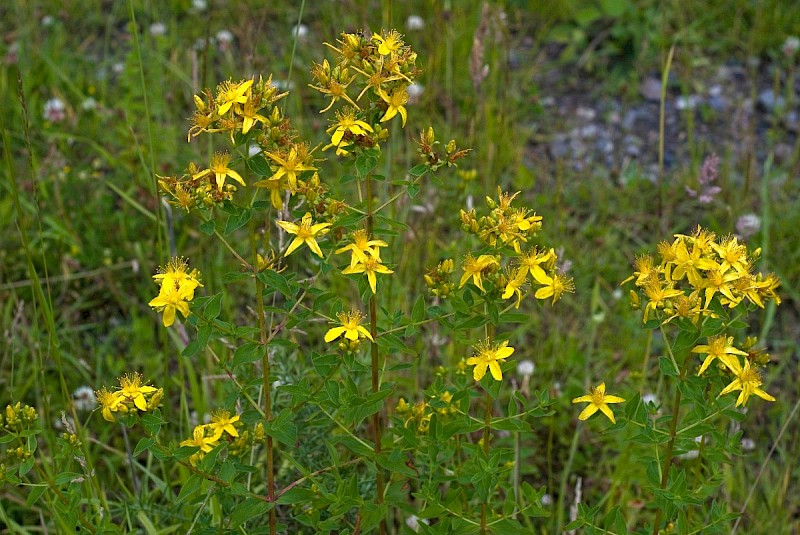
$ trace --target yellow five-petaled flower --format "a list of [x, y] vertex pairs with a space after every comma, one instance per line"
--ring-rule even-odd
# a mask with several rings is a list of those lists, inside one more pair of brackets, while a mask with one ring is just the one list
[[473, 373], [474, 380], [479, 381], [484, 377], [488, 368], [493, 378], [498, 381], [502, 380], [502, 371], [499, 365], [514, 353], [515, 349], [508, 346], [508, 341], [504, 341], [499, 344], [494, 344], [488, 338], [475, 346], [476, 351], [474, 355], [466, 360], [466, 364], [474, 366]]
[[608, 405], [610, 403], [620, 403], [625, 401], [623, 398], [611, 395], [606, 395], [605, 390], [605, 383], [602, 383], [591, 390], [590, 394], [573, 399], [572, 404], [577, 403], [588, 402], [589, 404], [579, 415], [579, 420], [586, 420], [599, 410], [610, 419], [612, 423], [615, 423], [615, 417]]
[[358, 340], [361, 336], [372, 341], [373, 337], [370, 333], [364, 326], [360, 325], [362, 315], [359, 310], [354, 309], [349, 312], [341, 312], [337, 314], [337, 318], [342, 325], [329, 329], [324, 338], [325, 342], [331, 342], [344, 335], [346, 339], [353, 341]]
[[732, 382], [720, 392], [719, 396], [735, 391], [741, 390], [736, 402], [736, 407], [746, 404], [750, 396], [754, 394], [763, 399], [769, 401], [776, 401], [775, 398], [760, 388], [762, 381], [761, 375], [757, 369], [751, 368], [749, 360], [745, 359], [744, 367], [741, 367], [737, 361], [732, 369], [736, 379]]
[[278, 221], [277, 224], [287, 232], [296, 236], [289, 246], [284, 256], [288, 256], [296, 249], [305, 243], [318, 256], [323, 257], [323, 254], [315, 238], [328, 232], [331, 223], [322, 223], [312, 224], [312, 217], [310, 213], [306, 213], [299, 224], [283, 221]]

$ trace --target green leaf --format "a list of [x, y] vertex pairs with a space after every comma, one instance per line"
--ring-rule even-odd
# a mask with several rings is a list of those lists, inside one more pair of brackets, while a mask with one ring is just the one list
[[176, 501], [180, 503], [189, 501], [200, 493], [204, 480], [202, 476], [198, 474], [192, 474], [182, 486]]
[[242, 526], [249, 520], [257, 520], [270, 510], [274, 504], [251, 497], [247, 497], [241, 502], [233, 507], [230, 517], [230, 522], [231, 528], [236, 529]]
[[205, 234], [209, 236], [213, 235], [215, 230], [215, 220], [211, 220], [201, 223], [199, 226], [199, 230]]
[[614, 18], [619, 17], [624, 14], [628, 5], [627, 0], [600, 0], [600, 4], [605, 15]]
[[83, 475], [79, 473], [69, 472], [60, 472], [54, 479], [55, 485], [60, 486], [66, 485], [74, 480], [79, 479], [83, 477]]
[[425, 300], [423, 295], [419, 295], [414, 305], [412, 312], [412, 321], [415, 323], [419, 323], [425, 319]]
[[699, 337], [699, 333], [695, 331], [681, 331], [678, 335], [673, 345], [673, 354], [677, 356], [687, 352], [695, 346]]
[[335, 354], [327, 354], [321, 355], [316, 353], [312, 353], [312, 363], [317, 374], [321, 377], [325, 378], [340, 364], [340, 357]]
[[377, 158], [363, 153], [356, 158], [355, 167], [359, 177], [364, 178], [368, 175], [370, 171], [374, 168], [377, 163]]
[[147, 450], [155, 444], [155, 439], [147, 437], [142, 437], [138, 442], [133, 452], [133, 456], [137, 456], [144, 451]]
[[240, 365], [255, 362], [263, 359], [263, 357], [266, 351], [266, 346], [250, 342], [246, 342], [235, 351], [232, 364], [234, 368]]
[[488, 323], [488, 319], [483, 316], [474, 316], [462, 322], [456, 326], [456, 329], [462, 330], [478, 328]]
[[281, 411], [275, 419], [267, 423], [265, 427], [265, 432], [280, 442], [294, 448], [298, 433], [297, 427], [292, 420], [293, 414], [292, 409], [288, 408]]
[[237, 210], [229, 216], [225, 226], [224, 233], [226, 236], [248, 223], [252, 216], [252, 209], [237, 208]]
[[265, 284], [266, 288], [278, 290], [284, 296], [291, 299], [293, 296], [293, 291], [289, 284], [287, 277], [272, 270], [266, 270], [259, 273], [258, 278]]
[[30, 491], [26, 500], [26, 505], [29, 507], [33, 506], [47, 489], [48, 488], [47, 484], [34, 484], [29, 486]]
[[420, 190], [419, 186], [415, 184], [409, 184], [406, 188], [407, 195], [412, 199], [416, 197]]
[[271, 176], [272, 172], [269, 164], [265, 157], [261, 154], [257, 154], [247, 160], [247, 167], [256, 175], [262, 177]]
[[679, 375], [679, 371], [675, 367], [672, 360], [665, 356], [659, 356], [659, 368], [662, 374], [666, 376], [672, 377], [676, 377]]
[[409, 169], [409, 174], [416, 177], [420, 177], [425, 175], [428, 172], [429, 168], [426, 164], [419, 164]]
[[218, 293], [210, 297], [212, 298], [208, 303], [204, 309], [204, 314], [207, 319], [212, 320], [217, 318], [221, 310], [221, 306], [222, 294]]

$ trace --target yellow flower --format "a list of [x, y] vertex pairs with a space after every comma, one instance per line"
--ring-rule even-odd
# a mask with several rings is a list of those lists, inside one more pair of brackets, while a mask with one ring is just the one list
[[105, 420], [112, 423], [116, 421], [113, 413], [119, 411], [119, 406], [124, 399], [119, 392], [109, 392], [105, 387], [96, 392], [97, 400], [101, 407], [101, 414]]
[[730, 283], [737, 280], [740, 276], [739, 272], [733, 271], [723, 272], [721, 268], [712, 268], [707, 273], [707, 278], [703, 280], [702, 286], [705, 286], [705, 307], [708, 307], [714, 295], [719, 291], [731, 304], [731, 308], [740, 302], [741, 298], [734, 296], [732, 292], [733, 288]]
[[665, 287], [659, 278], [657, 272], [653, 272], [647, 278], [644, 283], [644, 292], [649, 300], [644, 310], [643, 318], [643, 322], [647, 322], [651, 311], [654, 312], [659, 309], [663, 309], [668, 300], [684, 295], [683, 292], [672, 287], [672, 282]]
[[191, 287], [192, 292], [189, 300], [193, 299], [193, 291], [198, 287], [203, 287], [199, 280], [200, 274], [197, 269], [188, 270], [188, 261], [182, 257], [173, 257], [168, 263], [166, 267], [159, 267], [158, 273], [152, 277], [161, 287], [168, 286]]
[[379, 89], [379, 94], [384, 101], [388, 104], [388, 109], [379, 122], [384, 122], [389, 120], [399, 113], [402, 119], [402, 125], [404, 128], [407, 118], [407, 112], [405, 106], [409, 99], [409, 97], [405, 87], [399, 87], [394, 90], [390, 96], [383, 89]]
[[252, 98], [248, 98], [241, 109], [236, 109], [237, 114], [241, 117], [243, 122], [242, 127], [242, 134], [247, 134], [257, 121], [267, 125], [268, 121], [267, 118], [260, 114], [259, 115], [260, 108], [257, 108], [255, 102], [253, 102]]
[[276, 179], [272, 177], [258, 181], [253, 184], [255, 187], [266, 188], [270, 193], [270, 199], [273, 207], [277, 210], [283, 210], [283, 201], [281, 193], [284, 189], [287, 189], [287, 185], [284, 177]]
[[777, 401], [774, 397], [759, 388], [762, 384], [762, 379], [758, 370], [750, 367], [750, 361], [745, 359], [744, 367], [741, 367], [737, 361], [734, 368], [731, 369], [737, 378], [720, 392], [719, 396], [735, 391], [741, 390], [736, 403], [736, 407], [746, 404], [750, 396], [754, 394], [763, 399], [769, 401]]
[[540, 276], [547, 276], [542, 266], [543, 265], [547, 266], [555, 262], [555, 252], [552, 248], [546, 251], [540, 251], [534, 247], [533, 249], [520, 256], [519, 260], [522, 267], [535, 278], [536, 277], [535, 273]]
[[331, 143], [328, 147], [333, 146], [340, 147], [346, 133], [350, 133], [354, 135], [367, 135], [367, 132], [373, 132], [373, 128], [365, 121], [356, 119], [354, 110], [350, 108], [346, 108], [345, 110], [336, 112], [336, 122], [326, 130], [327, 134], [333, 132], [331, 136]]
[[329, 343], [343, 335], [349, 340], [353, 341], [357, 340], [362, 336], [372, 341], [374, 340], [370, 332], [364, 326], [360, 325], [362, 315], [359, 310], [353, 309], [349, 312], [341, 312], [336, 315], [342, 326], [332, 328], [328, 330], [324, 338], [325, 342]]
[[475, 381], [480, 381], [485, 375], [488, 368], [493, 378], [498, 381], [502, 380], [502, 372], [500, 366], [514, 351], [514, 347], [508, 347], [508, 341], [504, 341], [499, 344], [493, 344], [488, 338], [475, 346], [476, 351], [475, 355], [466, 360], [466, 364], [474, 366], [473, 375]]
[[610, 419], [612, 423], [615, 423], [615, 418], [613, 413], [608, 406], [609, 403], [620, 403], [625, 401], [622, 397], [605, 394], [605, 383], [602, 383], [591, 390], [590, 394], [573, 399], [572, 404], [577, 403], [588, 402], [589, 404], [578, 416], [579, 420], [586, 420], [599, 410]]
[[474, 285], [478, 287], [481, 291], [485, 292], [482, 281], [483, 272], [499, 267], [499, 262], [497, 257], [490, 255], [480, 255], [477, 259], [468, 253], [462, 264], [464, 273], [460, 281], [459, 288], [463, 287], [471, 277]]
[[207, 431], [209, 427], [205, 425], [199, 425], [194, 428], [192, 438], [185, 440], [180, 443], [180, 446], [185, 446], [198, 447], [202, 453], [208, 453], [217, 445], [217, 441], [219, 437], [207, 436]]
[[739, 273], [747, 273], [749, 266], [749, 262], [747, 254], [747, 247], [743, 244], [738, 244], [738, 239], [734, 236], [729, 236], [722, 239], [720, 243], [711, 243], [711, 247], [718, 255], [722, 261], [720, 266], [720, 270], [723, 274], [729, 269], [733, 269]]
[[[297, 173], [304, 171], [312, 171], [318, 168], [303, 163], [304, 158], [299, 154], [297, 149], [293, 146], [290, 150], [289, 154], [285, 157], [276, 153], [265, 152], [264, 154], [276, 162], [280, 165], [279, 169], [271, 176], [269, 180], [275, 180], [279, 179], [285, 175], [290, 188], [293, 192], [297, 190]], [[302, 150], [301, 153], [307, 152]]]
[[506, 286], [502, 298], [507, 299], [516, 293], [517, 299], [515, 308], [519, 308], [522, 297], [521, 287], [526, 281], [528, 270], [524, 267], [520, 267], [515, 269]]
[[403, 46], [402, 35], [393, 30], [384, 37], [376, 33], [373, 33], [372, 39], [378, 43], [378, 53], [382, 55], [392, 55], [396, 52]]
[[379, 259], [372, 257], [366, 257], [364, 261], [350, 266], [342, 271], [343, 274], [356, 274], [363, 273], [367, 275], [368, 281], [374, 295], [376, 292], [376, 273], [387, 274], [393, 273], [393, 271], [384, 266]]
[[652, 255], [637, 255], [637, 256], [634, 262], [635, 271], [632, 275], [619, 284], [623, 285], [630, 281], [635, 279], [636, 286], [643, 286], [645, 282], [652, 272], [658, 274], [658, 269], [654, 267]]
[[726, 367], [735, 372], [739, 365], [739, 360], [735, 355], [747, 356], [747, 353], [732, 346], [733, 341], [733, 337], [727, 337], [724, 335], [720, 335], [708, 338], [708, 345], [698, 345], [691, 350], [692, 353], [699, 353], [707, 355], [698, 373], [699, 376], [704, 372], [715, 358], [720, 360]]
[[234, 103], [243, 104], [247, 101], [246, 93], [253, 84], [253, 79], [235, 83], [231, 81], [226, 81], [220, 84], [217, 89], [217, 94], [216, 101], [219, 106], [218, 111], [219, 115], [224, 115], [231, 107]]
[[212, 440], [215, 441], [219, 439], [225, 431], [227, 433], [233, 437], [237, 437], [239, 436], [238, 432], [233, 424], [241, 419], [238, 414], [231, 417], [230, 412], [226, 410], [217, 410], [212, 414], [211, 423], [207, 424], [207, 426], [212, 432]]
[[312, 217], [310, 213], [306, 213], [303, 217], [299, 225], [285, 221], [278, 221], [277, 224], [287, 232], [296, 235], [296, 237], [289, 246], [284, 256], [288, 256], [296, 249], [304, 243], [318, 256], [324, 257], [315, 238], [328, 232], [331, 223], [324, 223], [312, 224]]
[[384, 240], [370, 240], [365, 229], [360, 229], [353, 232], [351, 236], [352, 243], [336, 250], [335, 253], [339, 254], [347, 251], [351, 251], [351, 260], [350, 265], [351, 267], [358, 263], [366, 260], [368, 255], [380, 261], [380, 247], [387, 247], [388, 245]]
[[676, 257], [674, 261], [675, 267], [672, 273], [672, 280], [677, 281], [686, 276], [690, 284], [696, 288], [702, 286], [702, 278], [698, 270], [706, 270], [720, 267], [714, 261], [704, 256], [702, 250], [702, 244], [694, 244], [690, 253], [685, 242], [681, 241], [677, 243], [674, 249]]
[[238, 182], [243, 186], [246, 185], [240, 174], [234, 170], [227, 167], [232, 157], [226, 152], [217, 152], [212, 157], [210, 167], [192, 176], [193, 179], [198, 179], [206, 176], [210, 174], [214, 174], [217, 188], [221, 191], [225, 183], [226, 177], [230, 177]]
[[149, 302], [149, 306], [156, 309], [157, 312], [163, 312], [162, 320], [165, 327], [169, 327], [174, 323], [176, 315], [176, 311], [180, 311], [184, 318], [190, 314], [189, 304], [188, 303], [193, 297], [195, 287], [191, 284], [186, 284], [179, 286], [173, 284], [171, 285], [162, 285], [161, 289], [158, 296]]
[[542, 271], [533, 271], [532, 275], [537, 282], [543, 285], [535, 292], [534, 297], [537, 299], [544, 300], [552, 297], [552, 304], [559, 300], [565, 292], [574, 292], [574, 284], [572, 280], [562, 273], [554, 273], [551, 277]]
[[147, 402], [145, 395], [158, 391], [154, 387], [142, 384], [142, 376], [138, 373], [127, 374], [119, 378], [120, 387], [117, 393], [121, 398], [132, 401], [135, 407], [143, 412], [147, 410]]

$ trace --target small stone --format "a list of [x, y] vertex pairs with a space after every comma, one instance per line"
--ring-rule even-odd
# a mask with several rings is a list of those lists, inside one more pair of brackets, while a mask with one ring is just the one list
[[641, 96], [646, 100], [654, 102], [659, 102], [661, 98], [661, 87], [662, 85], [660, 80], [654, 77], [648, 77], [641, 82], [639, 89]]
[[701, 102], [701, 98], [696, 95], [690, 95], [688, 96], [679, 96], [676, 100], [676, 108], [679, 110], [694, 109]]
[[581, 106], [575, 110], [575, 114], [577, 118], [588, 122], [593, 120], [596, 116], [596, 112], [594, 109]]
[[776, 97], [774, 93], [771, 89], [765, 89], [759, 94], [757, 102], [758, 104], [764, 111], [771, 112], [776, 109], [783, 109], [785, 106], [785, 99], [781, 96]]
[[716, 111], [724, 111], [728, 106], [728, 102], [726, 98], [720, 95], [711, 95], [707, 101], [708, 106], [712, 109]]

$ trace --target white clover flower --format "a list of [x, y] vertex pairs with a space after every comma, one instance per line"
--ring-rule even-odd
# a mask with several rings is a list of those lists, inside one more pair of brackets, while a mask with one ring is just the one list
[[46, 120], [52, 122], [59, 122], [65, 119], [66, 115], [64, 102], [59, 97], [54, 97], [45, 102], [43, 117]]
[[761, 219], [757, 214], [749, 213], [741, 216], [737, 219], [736, 226], [736, 232], [741, 239], [745, 240], [758, 233], [761, 227]]
[[149, 28], [150, 34], [153, 36], [162, 36], [166, 34], [166, 25], [162, 22], [156, 22], [151, 24]]
[[419, 102], [419, 100], [424, 91], [424, 86], [420, 84], [415, 82], [406, 87], [406, 91], [409, 99], [409, 103], [414, 103]]
[[94, 390], [90, 387], [85, 385], [76, 389], [72, 394], [73, 401], [76, 411], [89, 411], [94, 409], [97, 405], [97, 399]]
[[91, 97], [87, 97], [87, 98], [83, 100], [81, 104], [81, 108], [85, 111], [91, 111], [96, 109], [97, 107], [97, 103], [95, 99]]
[[307, 37], [309, 33], [309, 29], [306, 25], [301, 23], [292, 27], [290, 35], [293, 39], [295, 36], [299, 39], [303, 39]]
[[517, 372], [520, 376], [527, 377], [532, 376], [535, 370], [535, 364], [530, 360], [525, 359], [519, 362], [517, 366]]
[[221, 29], [216, 34], [216, 39], [220, 45], [226, 45], [232, 42], [234, 38], [233, 33], [226, 29]]
[[192, 8], [197, 11], [205, 11], [207, 8], [207, 0], [192, 0]]
[[412, 14], [407, 18], [406, 25], [407, 30], [411, 31], [420, 30], [424, 29], [425, 25], [425, 21], [421, 16]]
[[55, 19], [53, 16], [49, 15], [44, 15], [46, 16], [42, 17], [41, 22], [42, 26], [46, 27], [50, 27], [51, 26], [55, 23]]
[[756, 445], [754, 440], [750, 438], [742, 438], [741, 441], [741, 446], [742, 450], [747, 451], [751, 451], [755, 449]]
[[784, 42], [781, 48], [784, 55], [789, 58], [793, 57], [797, 52], [800, 48], [800, 39], [796, 36], [788, 36]]
[[541, 500], [541, 504], [546, 507], [552, 505], [553, 503], [553, 499], [551, 495], [546, 493], [542, 496]]

